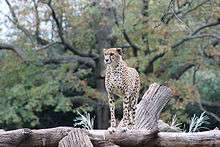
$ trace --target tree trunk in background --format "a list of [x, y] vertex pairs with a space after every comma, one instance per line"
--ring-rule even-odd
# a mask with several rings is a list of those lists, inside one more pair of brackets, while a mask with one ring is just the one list
[[103, 76], [104, 66], [103, 48], [109, 48], [113, 46], [112, 41], [113, 40], [112, 35], [112, 30], [113, 24], [112, 19], [113, 21], [113, 15], [111, 9], [112, 9], [112, 5], [110, 0], [97, 0], [97, 6], [100, 10], [101, 14], [101, 18], [102, 18], [97, 29], [96, 34], [96, 49], [98, 49], [99, 55], [100, 55], [98, 60], [97, 61], [97, 65], [96, 72], [98, 76], [97, 78], [96, 85], [98, 90], [104, 93], [105, 93], [104, 80]]
[[105, 129], [109, 127], [109, 119], [110, 121], [109, 113], [110, 115], [109, 111], [109, 107], [108, 104], [106, 104], [102, 102], [98, 102], [97, 106], [95, 112], [96, 110], [95, 114], [96, 112], [95, 124], [96, 128], [101, 129]]
[[144, 44], [144, 50], [146, 56], [149, 52], [149, 46], [148, 31], [147, 33], [148, 29], [148, 22], [149, 12], [148, 14], [149, 6], [149, 0], [142, 0], [142, 8], [141, 12], [143, 27], [144, 27], [146, 31], [142, 33], [142, 40]]
[[[104, 65], [103, 48], [109, 48], [113, 46], [113, 42], [112, 31], [113, 24], [112, 19], [113, 21], [113, 15], [111, 10], [112, 8], [112, 2], [109, 0], [93, 0], [93, 2], [99, 9], [101, 13], [101, 18], [102, 18], [100, 22], [96, 32], [96, 49], [98, 49], [98, 54], [100, 55], [96, 62], [97, 62], [95, 72], [97, 76], [96, 81], [96, 86], [99, 91], [100, 92], [104, 94], [107, 92], [105, 92], [104, 79], [104, 71], [105, 67]], [[97, 117], [96, 116], [97, 122], [97, 128], [100, 129], [106, 129], [109, 125], [108, 120], [109, 122], [109, 114], [108, 109], [109, 109], [108, 105], [104, 104], [98, 105], [98, 106], [96, 111]], [[100, 105], [101, 107], [102, 108], [98, 108]], [[99, 102], [102, 103], [104, 102]]]

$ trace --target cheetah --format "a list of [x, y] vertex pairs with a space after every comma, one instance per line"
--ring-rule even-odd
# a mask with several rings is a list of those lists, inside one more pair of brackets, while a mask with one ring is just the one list
[[115, 107], [115, 100], [114, 95], [116, 95], [123, 98], [123, 118], [122, 125], [121, 123], [119, 127], [132, 129], [134, 125], [134, 121], [135, 111], [139, 95], [140, 85], [140, 81], [138, 72], [134, 68], [128, 67], [126, 63], [122, 58], [122, 49], [120, 48], [110, 48], [108, 49], [103, 49], [104, 55], [104, 62], [106, 66], [105, 81], [105, 85], [108, 96], [108, 100], [110, 109], [111, 117], [111, 124], [110, 128], [116, 128]]

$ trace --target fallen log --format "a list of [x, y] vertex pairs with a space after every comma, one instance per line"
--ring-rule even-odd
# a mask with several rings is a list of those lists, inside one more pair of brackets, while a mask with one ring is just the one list
[[[59, 141], [67, 137], [70, 132], [78, 132], [82, 131], [84, 133], [88, 135], [94, 147], [113, 146], [117, 147], [117, 144], [129, 146], [135, 146], [139, 143], [139, 146], [145, 146], [150, 144], [153, 146], [166, 146], [171, 147], [182, 146], [180, 147], [189, 146], [216, 146], [216, 147], [220, 146], [220, 130], [213, 130], [201, 132], [188, 133], [182, 132], [160, 132], [157, 134], [156, 132], [147, 130], [129, 130], [125, 132], [122, 132], [119, 130], [112, 134], [107, 130], [88, 130], [80, 129], [69, 127], [59, 127], [55, 128], [43, 129], [35, 130], [25, 129], [21, 129], [10, 131], [0, 132], [0, 147], [58, 147]], [[76, 139], [71, 139], [74, 141], [80, 141], [81, 145], [85, 142], [81, 141], [81, 136]]]
[[0, 132], [0, 147], [43, 147], [57, 147], [60, 140], [66, 136], [67, 136], [70, 131], [74, 129], [75, 128], [69, 127], [58, 127], [56, 128], [45, 129], [33, 130], [27, 129], [27, 128], [10, 131]]
[[[69, 127], [61, 127], [46, 129], [35, 130], [25, 129], [21, 129], [10, 131], [0, 131], [0, 147], [58, 147], [79, 147], [83, 146], [94, 147], [112, 147], [127, 146], [125, 147], [134, 146], [142, 146], [140, 147], [149, 146], [204, 146], [202, 145], [208, 146], [213, 145], [220, 146], [220, 130], [215, 130], [203, 132], [190, 133], [178, 132], [160, 132], [158, 125], [161, 125], [161, 121], [159, 121], [159, 116], [162, 109], [166, 105], [170, 98], [172, 94], [171, 90], [167, 87], [156, 84], [152, 84], [144, 95], [142, 99], [138, 105], [136, 114], [135, 119], [135, 129], [131, 130], [124, 130], [118, 127], [115, 132], [110, 132], [107, 130], [90, 130], [80, 129]], [[168, 125], [163, 125], [167, 128]]]
[[85, 131], [83, 131], [80, 129], [74, 129], [74, 131], [72, 131], [60, 141], [58, 147], [71, 147], [71, 146], [75, 147], [75, 146], [77, 147], [78, 146], [93, 147], [93, 145], [90, 140], [88, 136], [86, 135]]
[[158, 133], [158, 137], [156, 142], [155, 143], [155, 144], [159, 144], [161, 146], [175, 147], [180, 146], [182, 147], [187, 146], [199, 147], [203, 146], [210, 147], [220, 147], [220, 130], [212, 130], [210, 131], [198, 132], [190, 133], [180, 132], [182, 133], [170, 132], [162, 132]]

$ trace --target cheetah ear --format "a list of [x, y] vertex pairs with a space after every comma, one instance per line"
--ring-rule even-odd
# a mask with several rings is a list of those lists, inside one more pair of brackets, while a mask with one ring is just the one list
[[107, 49], [103, 48], [103, 52], [107, 51], [105, 50]]
[[121, 48], [117, 48], [116, 50], [121, 56], [122, 54], [122, 49]]

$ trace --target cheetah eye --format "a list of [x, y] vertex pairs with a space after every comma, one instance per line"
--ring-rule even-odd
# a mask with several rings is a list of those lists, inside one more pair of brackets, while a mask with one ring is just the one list
[[113, 56], [114, 54], [115, 53], [110, 53], [110, 56]]

